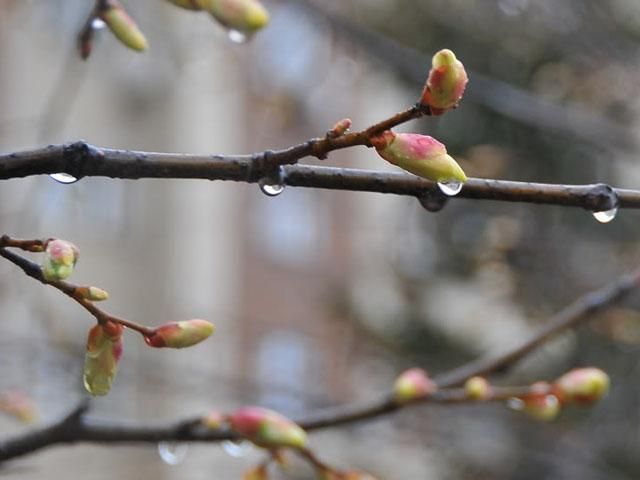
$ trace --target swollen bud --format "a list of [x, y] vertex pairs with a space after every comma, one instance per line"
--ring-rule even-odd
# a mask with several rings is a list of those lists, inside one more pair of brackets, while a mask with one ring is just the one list
[[122, 337], [123, 327], [112, 322], [106, 322], [108, 323], [95, 325], [89, 332], [85, 357], [84, 374], [84, 385], [87, 391], [93, 395], [106, 395], [110, 390], [112, 382], [116, 374], [119, 361], [121, 357], [123, 349]]
[[433, 115], [441, 115], [446, 111], [457, 106], [464, 93], [468, 78], [463, 64], [459, 61], [451, 50], [443, 49], [436, 53], [432, 59], [432, 67], [429, 73], [420, 101], [422, 105], [430, 107], [430, 110]]
[[203, 9], [207, 11], [221, 24], [227, 28], [245, 33], [253, 33], [266, 26], [269, 21], [269, 13], [261, 3], [257, 0], [195, 0], [191, 3], [196, 3]]
[[455, 160], [447, 154], [446, 147], [441, 143], [432, 137], [419, 134], [397, 133], [387, 130], [378, 136], [371, 138], [371, 142], [381, 157], [391, 163], [407, 171], [424, 178], [440, 183], [457, 182], [462, 183], [467, 180], [465, 173]]
[[220, 411], [214, 410], [205, 416], [201, 418], [201, 422], [202, 426], [208, 429], [215, 430], [220, 429], [224, 422], [224, 416]]
[[79, 257], [79, 251], [77, 247], [70, 242], [58, 239], [54, 239], [47, 242], [42, 267], [42, 273], [45, 280], [52, 281], [64, 280], [70, 276]]
[[140, 51], [147, 49], [148, 45], [145, 37], [136, 24], [123, 7], [118, 0], [108, 0], [106, 8], [99, 13], [100, 18], [102, 19], [112, 32], [124, 45], [133, 50]]
[[300, 449], [305, 447], [307, 439], [307, 434], [302, 428], [292, 421], [276, 412], [265, 408], [248, 406], [240, 408], [227, 417], [232, 429], [240, 435], [258, 446], [265, 448], [275, 448], [286, 447]]
[[465, 394], [468, 399], [473, 400], [484, 400], [488, 399], [491, 395], [491, 388], [489, 383], [485, 377], [475, 376], [470, 378], [465, 382], [464, 387]]
[[561, 410], [561, 405], [559, 399], [554, 395], [550, 393], [552, 387], [546, 382], [536, 382], [531, 387], [531, 393], [521, 397], [510, 399], [507, 403], [513, 408], [521, 411], [538, 420], [545, 421], [552, 421], [557, 417]]
[[428, 396], [437, 390], [436, 384], [431, 380], [423, 369], [419, 368], [411, 368], [402, 373], [397, 379], [394, 385], [393, 393], [396, 403], [401, 404], [405, 404]]
[[329, 138], [337, 138], [344, 135], [348, 131], [352, 124], [352, 120], [348, 118], [345, 118], [340, 120], [327, 132], [326, 136]]
[[192, 346], [199, 343], [209, 337], [214, 332], [214, 325], [207, 321], [200, 319], [194, 319], [175, 322], [170, 322], [153, 329], [150, 334], [144, 337], [146, 343], [150, 346], [157, 348], [183, 348]]
[[580, 368], [571, 370], [560, 377], [554, 382], [553, 387], [554, 392], [563, 403], [573, 403], [585, 405], [593, 404], [603, 398], [608, 392], [610, 385], [610, 380], [608, 375], [603, 371], [598, 368], [591, 367], [587, 368]]
[[108, 292], [104, 290], [97, 287], [91, 286], [84, 286], [80, 287], [76, 287], [75, 294], [87, 300], [94, 301], [101, 301], [108, 300], [109, 296]]

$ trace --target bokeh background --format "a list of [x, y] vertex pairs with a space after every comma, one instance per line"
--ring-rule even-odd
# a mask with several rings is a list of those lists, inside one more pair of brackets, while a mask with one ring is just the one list
[[[374, 194], [288, 188], [276, 198], [265, 197], [256, 185], [200, 181], [86, 179], [64, 186], [45, 176], [5, 181], [0, 185], [0, 231], [24, 238], [56, 236], [74, 241], [82, 251], [74, 280], [109, 290], [108, 311], [150, 325], [199, 316], [217, 323], [215, 338], [186, 351], [152, 351], [131, 333], [111, 395], [93, 401], [91, 415], [104, 421], [164, 421], [257, 403], [296, 417], [318, 408], [371, 398], [386, 392], [399, 372], [416, 364], [435, 374], [518, 341], [579, 295], [609, 282], [639, 263], [638, 212], [621, 211], [612, 223], [599, 224], [587, 210], [454, 199], [438, 214], [428, 213], [416, 199]], [[451, 47], [467, 66], [471, 82], [461, 108], [442, 117], [412, 122], [400, 130], [430, 133], [444, 142], [471, 176], [560, 183], [607, 183], [632, 189], [639, 186], [640, 3], [635, 0], [444, 0], [264, 1], [273, 16], [271, 25], [246, 44], [234, 44], [212, 19], [154, 0], [124, 2], [151, 42], [149, 51], [141, 55], [123, 48], [106, 30], [99, 33], [92, 57], [86, 63], [76, 58], [75, 37], [92, 6], [89, 0], [0, 0], [0, 151], [7, 152], [81, 139], [109, 147], [189, 153], [245, 153], [287, 146], [321, 134], [345, 116], [359, 129], [413, 104], [420, 93], [435, 50]], [[593, 409], [566, 411], [555, 423], [538, 423], [501, 405], [412, 408], [389, 417], [312, 434], [311, 442], [323, 459], [338, 466], [363, 468], [384, 479], [632, 479], [640, 477], [640, 413], [639, 408], [640, 294], [553, 341], [496, 381], [509, 385], [552, 378], [577, 365], [597, 365], [609, 371], [614, 384], [609, 398]], [[0, 391], [19, 389], [34, 398], [42, 425], [58, 419], [84, 397], [81, 376], [85, 338], [92, 319], [65, 297], [30, 280], [4, 261], [0, 265]], [[173, 467], [162, 460], [155, 444], [108, 447], [83, 444], [46, 450], [0, 467], [4, 478], [77, 478], [236, 479], [262, 455], [213, 445], [160, 446], [185, 459]], [[365, 148], [332, 153], [326, 165], [392, 169]], [[26, 427], [3, 415], [0, 430], [3, 437], [26, 431]], [[314, 478], [306, 466], [293, 463], [285, 478]]]

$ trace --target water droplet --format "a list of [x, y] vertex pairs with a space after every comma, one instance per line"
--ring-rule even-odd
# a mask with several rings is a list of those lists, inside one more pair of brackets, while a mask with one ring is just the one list
[[249, 35], [243, 32], [234, 29], [230, 29], [229, 31], [228, 29], [227, 35], [229, 39], [232, 43], [241, 44], [242, 44], [246, 43], [249, 39]]
[[233, 457], [237, 458], [245, 456], [251, 452], [252, 448], [252, 443], [246, 440], [226, 440], [222, 442], [222, 447], [227, 454]]
[[617, 206], [609, 210], [596, 212], [592, 212], [593, 217], [600, 223], [609, 223], [615, 218], [618, 211]]
[[424, 195], [417, 197], [419, 202], [423, 208], [430, 212], [437, 212], [443, 209], [446, 204], [448, 200], [448, 197], [443, 195], [437, 191], [427, 191]]
[[285, 180], [284, 182], [285, 174], [283, 169], [280, 165], [275, 171], [264, 177], [260, 179], [258, 183], [261, 190], [265, 195], [270, 196], [276, 196], [280, 194], [284, 191], [285, 187]]
[[106, 24], [102, 19], [98, 18], [94, 18], [92, 22], [91, 23], [91, 27], [95, 30], [100, 30], [106, 27]]
[[519, 411], [523, 410], [524, 406], [524, 401], [519, 398], [513, 397], [508, 399], [506, 403], [508, 408], [512, 409], [513, 410]]
[[78, 181], [78, 178], [75, 177], [66, 173], [59, 173], [52, 174], [48, 175], [54, 180], [60, 183], [65, 184], [70, 184], [74, 183]]
[[448, 181], [446, 182], [438, 182], [437, 184], [439, 188], [445, 195], [450, 196], [454, 196], [458, 194], [462, 189], [463, 183], [456, 181]]
[[189, 446], [187, 443], [169, 442], [160, 442], [158, 445], [158, 452], [161, 458], [166, 464], [174, 466], [178, 465], [183, 462], [187, 454]]

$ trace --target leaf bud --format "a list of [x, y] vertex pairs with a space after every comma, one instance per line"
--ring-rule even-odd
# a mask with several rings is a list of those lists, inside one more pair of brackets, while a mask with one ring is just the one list
[[98, 14], [119, 41], [129, 48], [138, 51], [146, 50], [148, 46], [147, 40], [136, 24], [123, 7], [118, 0], [109, 0], [106, 7]]
[[335, 123], [335, 125], [328, 131], [326, 136], [329, 138], [337, 138], [344, 135], [348, 131], [352, 124], [352, 120], [348, 118], [344, 118]]
[[600, 400], [608, 393], [610, 385], [610, 379], [606, 372], [600, 369], [591, 367], [579, 368], [571, 370], [560, 377], [553, 383], [553, 390], [562, 403], [572, 403], [584, 405], [590, 405]]
[[409, 172], [424, 178], [440, 183], [455, 182], [464, 183], [467, 179], [465, 173], [455, 160], [447, 154], [446, 147], [434, 138], [426, 135], [405, 133], [396, 133], [388, 130], [369, 140], [382, 158], [395, 165]]
[[491, 387], [489, 383], [485, 377], [475, 376], [470, 378], [465, 382], [464, 387], [465, 393], [467, 398], [471, 400], [485, 400], [489, 398], [491, 394]]
[[75, 294], [87, 300], [94, 301], [101, 301], [108, 300], [109, 296], [108, 292], [100, 288], [92, 286], [82, 286], [75, 289]]
[[63, 280], [69, 277], [73, 272], [76, 263], [79, 257], [79, 251], [77, 247], [70, 242], [59, 239], [52, 239], [47, 242], [42, 266], [42, 273], [45, 280], [50, 281], [54, 281]]
[[437, 386], [428, 376], [426, 371], [420, 368], [411, 368], [404, 372], [396, 379], [393, 390], [393, 394], [395, 401], [399, 404], [405, 404], [428, 396], [437, 390]]
[[229, 416], [228, 420], [233, 430], [246, 439], [263, 448], [275, 448], [286, 447], [300, 449], [305, 447], [307, 439], [307, 434], [300, 426], [277, 412], [259, 407], [249, 406], [238, 409]]
[[151, 333], [145, 336], [145, 342], [150, 346], [157, 348], [183, 348], [192, 346], [199, 343], [207, 338], [213, 333], [215, 328], [213, 324], [205, 320], [199, 319], [181, 321], [166, 323], [152, 330]]
[[257, 0], [194, 0], [201, 8], [207, 11], [221, 24], [227, 28], [245, 33], [252, 33], [257, 31], [266, 26], [269, 21], [269, 13], [261, 3]]
[[446, 111], [457, 106], [464, 93], [468, 79], [464, 66], [456, 57], [454, 53], [448, 49], [444, 49], [437, 52], [432, 59], [432, 67], [429, 73], [427, 81], [422, 94], [420, 102], [422, 105], [430, 107], [431, 114], [436, 115], [440, 115]]
[[84, 385], [87, 391], [93, 395], [106, 395], [110, 390], [112, 382], [117, 372], [117, 367], [123, 351], [122, 333], [124, 329], [121, 325], [110, 321], [103, 324], [98, 324], [91, 328], [89, 332], [86, 349], [84, 371]]

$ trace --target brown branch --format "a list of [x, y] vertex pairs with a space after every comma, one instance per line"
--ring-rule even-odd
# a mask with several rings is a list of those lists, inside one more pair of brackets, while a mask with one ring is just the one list
[[[371, 129], [337, 138], [318, 138], [284, 150], [262, 152], [251, 155], [209, 155], [205, 156], [135, 151], [100, 148], [82, 141], [23, 152], [0, 155], [0, 179], [65, 172], [77, 178], [92, 176], [133, 179], [148, 178], [161, 178], [227, 180], [254, 183], [271, 174], [275, 166], [284, 165], [284, 183], [289, 186], [340, 190], [363, 191], [422, 197], [429, 195], [441, 196], [437, 186], [432, 182], [409, 174], [315, 166], [290, 165], [307, 156], [324, 157], [329, 151], [367, 144]], [[592, 211], [605, 211], [617, 206], [621, 208], [640, 208], [640, 191], [614, 188], [604, 184], [586, 185], [562, 185], [470, 178], [456, 198], [532, 203], [579, 207]], [[396, 122], [404, 121], [416, 113], [409, 109], [371, 128], [386, 128]]]
[[125, 319], [120, 318], [108, 313], [96, 306], [93, 302], [88, 300], [79, 294], [80, 286], [74, 284], [66, 281], [56, 281], [46, 280], [43, 275], [41, 267], [25, 258], [7, 249], [7, 247], [19, 248], [29, 251], [42, 251], [44, 243], [40, 240], [21, 240], [13, 239], [7, 235], [0, 236], [0, 255], [21, 269], [28, 276], [46, 285], [50, 285], [73, 299], [91, 314], [98, 322], [103, 324], [109, 321], [114, 322], [138, 332], [144, 336], [152, 336], [153, 330], [147, 327]]
[[[206, 429], [199, 418], [188, 419], [176, 423], [155, 426], [122, 424], [94, 420], [81, 416], [80, 420], [69, 425], [65, 419], [51, 426], [31, 432], [25, 435], [0, 441], [0, 462], [26, 454], [48, 446], [63, 443], [89, 442], [106, 444], [123, 443], [155, 443], [163, 441], [213, 442], [237, 438], [233, 432], [225, 429], [215, 430]], [[476, 375], [486, 375], [504, 370], [514, 364], [555, 335], [567, 329], [576, 327], [591, 314], [621, 299], [640, 284], [640, 269], [621, 277], [611, 284], [583, 296], [554, 316], [532, 336], [499, 355], [474, 361], [434, 378], [440, 390], [430, 396], [412, 403], [427, 403], [454, 404], [469, 401], [463, 390], [453, 387]], [[307, 430], [324, 429], [389, 414], [410, 404], [402, 405], [397, 403], [390, 393], [376, 400], [324, 409], [297, 420], [298, 424]], [[485, 401], [500, 401], [512, 396], [525, 396], [530, 387], [492, 387], [492, 395]]]

